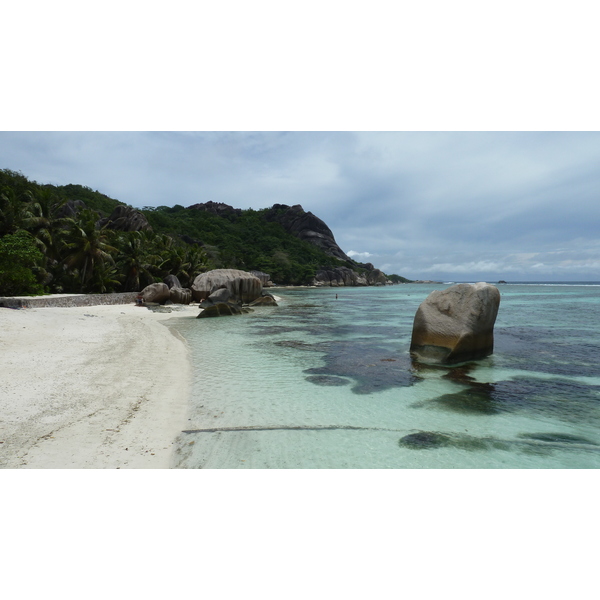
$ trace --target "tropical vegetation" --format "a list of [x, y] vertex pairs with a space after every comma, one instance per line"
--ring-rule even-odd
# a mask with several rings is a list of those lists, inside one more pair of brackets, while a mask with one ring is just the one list
[[319, 268], [345, 266], [361, 271], [361, 265], [333, 258], [315, 246], [288, 233], [280, 224], [266, 220], [267, 209], [230, 210], [218, 215], [195, 207], [172, 206], [144, 207], [141, 211], [150, 226], [136, 232], [115, 230], [107, 218], [118, 207], [128, 205], [82, 185], [71, 184], [63, 186], [36, 183], [20, 173], [5, 169], [0, 171], [0, 295], [48, 293], [97, 293], [141, 290], [148, 284], [161, 281], [168, 275], [175, 275], [184, 287], [190, 287], [197, 274], [213, 268], [234, 268], [267, 272], [273, 281], [283, 284], [302, 284], [311, 280]]
[[[204, 250], [196, 245], [185, 244], [178, 236], [154, 231], [118, 231], [99, 225], [100, 219], [109, 215], [120, 202], [80, 185], [57, 186], [37, 184], [16, 171], [0, 170], [0, 295], [25, 295], [47, 293], [101, 293], [119, 291], [138, 291], [150, 283], [161, 281], [169, 274], [177, 275], [184, 286], [190, 285], [194, 277], [211, 266]], [[71, 200], [79, 201], [78, 211], [67, 210], [65, 205]]]

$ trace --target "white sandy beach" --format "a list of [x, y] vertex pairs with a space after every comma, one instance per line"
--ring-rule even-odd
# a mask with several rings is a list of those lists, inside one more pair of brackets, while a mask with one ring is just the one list
[[67, 308], [30, 308], [17, 310], [0, 308], [0, 468], [170, 468], [175, 438], [185, 425], [191, 382], [191, 369], [187, 344], [161, 323], [170, 318], [196, 318], [198, 306], [180, 306], [173, 313], [158, 313], [130, 304], [125, 305]]

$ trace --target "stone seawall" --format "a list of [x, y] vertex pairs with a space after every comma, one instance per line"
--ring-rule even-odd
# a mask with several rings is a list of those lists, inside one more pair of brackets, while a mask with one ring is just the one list
[[38, 297], [0, 297], [0, 307], [11, 308], [35, 308], [58, 307], [77, 307], [107, 305], [114, 305], [135, 303], [138, 292], [129, 292], [125, 293], [89, 294], [44, 296]]

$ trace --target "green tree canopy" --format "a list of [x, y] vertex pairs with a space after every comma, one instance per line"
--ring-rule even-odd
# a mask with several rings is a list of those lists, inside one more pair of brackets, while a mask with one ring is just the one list
[[38, 294], [43, 292], [43, 288], [36, 273], [40, 272], [44, 257], [36, 246], [34, 238], [24, 230], [20, 230], [12, 234], [6, 235], [0, 238], [0, 296], [12, 296]]

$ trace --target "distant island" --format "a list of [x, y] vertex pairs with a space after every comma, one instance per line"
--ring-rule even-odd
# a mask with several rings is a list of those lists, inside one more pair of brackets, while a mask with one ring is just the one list
[[267, 209], [238, 209], [223, 203], [207, 202], [194, 204], [186, 208], [178, 204], [173, 206], [145, 207], [139, 210], [88, 187], [72, 184], [61, 186], [36, 183], [17, 171], [0, 170], [0, 296], [50, 293], [100, 293], [139, 291], [149, 284], [162, 281], [169, 275], [176, 276], [184, 287], [189, 287], [199, 273], [218, 268], [232, 268], [260, 273], [276, 284], [329, 286], [384, 285], [411, 282], [400, 275], [384, 273], [369, 263], [360, 263], [347, 256], [337, 244], [331, 230], [321, 219], [297, 205], [276, 204]]

